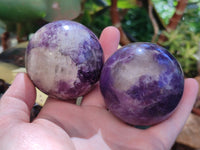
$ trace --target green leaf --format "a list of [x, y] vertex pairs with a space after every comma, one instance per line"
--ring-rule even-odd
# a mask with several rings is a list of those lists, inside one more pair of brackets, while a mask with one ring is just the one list
[[[118, 8], [125, 9], [132, 8], [136, 7], [136, 0], [118, 0], [117, 3]], [[111, 0], [104, 0], [110, 5], [111, 5]]]
[[177, 29], [168, 33], [166, 32], [164, 32], [168, 39], [167, 41], [163, 43], [165, 47], [166, 46], [169, 47], [169, 52], [173, 54], [177, 59], [180, 63], [183, 69], [184, 73], [186, 77], [192, 77], [196, 76], [198, 71], [197, 68], [197, 53], [199, 50], [199, 44], [200, 34], [196, 33], [195, 32], [190, 30], [190, 26], [186, 25], [188, 24], [181, 23], [177, 28]]
[[177, 4], [178, 3], [174, 0], [169, 1], [165, 0], [152, 0], [153, 3], [156, 11], [159, 15], [162, 22], [164, 22], [164, 26], [168, 24], [170, 19], [173, 15], [175, 11], [175, 7]]
[[81, 0], [46, 0], [47, 8], [47, 15], [44, 19], [47, 21], [51, 21], [62, 20], [66, 19], [69, 20], [75, 19], [80, 14], [81, 10]]
[[44, 1], [45, 0], [0, 0], [0, 19], [8, 21], [19, 22], [27, 21], [36, 19], [43, 18], [46, 14], [46, 5]]

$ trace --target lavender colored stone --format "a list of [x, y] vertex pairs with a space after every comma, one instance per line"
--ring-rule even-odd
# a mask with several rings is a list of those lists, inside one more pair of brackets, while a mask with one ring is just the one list
[[165, 49], [155, 44], [138, 42], [139, 43], [130, 44], [121, 48], [112, 55], [106, 62], [103, 68], [100, 80], [100, 85], [101, 91], [104, 97], [106, 105], [111, 112], [116, 116], [127, 123], [133, 125], [147, 126], [156, 124], [168, 118], [173, 112], [177, 106], [181, 98], [183, 93], [184, 83], [184, 76], [181, 67], [174, 57]]
[[29, 42], [26, 52], [26, 66], [27, 72], [30, 78], [36, 86], [42, 91], [52, 97], [64, 100], [70, 99], [74, 99], [80, 96], [82, 96], [89, 92], [95, 83], [99, 80], [101, 71], [103, 64], [103, 52], [97, 37], [96, 37], [94, 33], [84, 26], [76, 22], [72, 21], [61, 20], [61, 21], [52, 22], [44, 26], [37, 31]]

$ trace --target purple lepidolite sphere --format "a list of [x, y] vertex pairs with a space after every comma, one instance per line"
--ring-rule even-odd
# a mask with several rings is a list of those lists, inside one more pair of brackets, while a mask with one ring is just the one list
[[133, 125], [146, 126], [153, 125], [162, 121], [166, 119], [170, 116], [177, 106], [182, 96], [184, 85], [184, 76], [181, 67], [174, 57], [165, 49], [155, 44], [138, 42], [139, 43], [130, 44], [121, 48], [112, 55], [106, 62], [102, 70], [100, 81], [100, 85], [101, 91], [104, 97], [106, 105], [111, 112], [119, 118], [129, 124]]
[[42, 91], [52, 97], [58, 98], [63, 100], [72, 99], [76, 98], [85, 94], [90, 90], [95, 83], [99, 80], [101, 71], [103, 64], [103, 52], [98, 39], [93, 32], [83, 25], [79, 23], [72, 21], [61, 20], [61, 21], [52, 22], [44, 26], [37, 31], [29, 42], [26, 52], [26, 66], [27, 72], [30, 78], [36, 86]]

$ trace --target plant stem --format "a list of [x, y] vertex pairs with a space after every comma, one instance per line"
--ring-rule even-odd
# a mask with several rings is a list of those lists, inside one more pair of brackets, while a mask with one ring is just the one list
[[[176, 5], [176, 10], [174, 14], [170, 20], [168, 25], [167, 25], [165, 30], [168, 32], [169, 32], [176, 29], [176, 28], [182, 17], [184, 13], [184, 11], [187, 5], [188, 0], [179, 0], [177, 6]], [[162, 33], [159, 37], [158, 42], [158, 44], [160, 44], [166, 41], [167, 39], [167, 37], [163, 34]]]
[[117, 0], [111, 0], [111, 7], [110, 12], [112, 23], [120, 32], [120, 44], [123, 45], [129, 44], [130, 42], [123, 30], [121, 26], [120, 18], [119, 15], [117, 5]]
[[148, 0], [148, 11], [149, 17], [152, 23], [154, 30], [154, 34], [152, 38], [152, 41], [150, 41], [154, 43], [155, 42], [158, 35], [159, 29], [158, 25], [155, 18], [154, 17], [152, 12], [153, 8], [153, 4], [152, 4], [151, 0]]

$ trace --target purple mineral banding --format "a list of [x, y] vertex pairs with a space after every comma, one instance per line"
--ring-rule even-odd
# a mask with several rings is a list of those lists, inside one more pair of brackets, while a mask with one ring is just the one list
[[141, 126], [147, 126], [156, 124], [164, 120], [170, 116], [173, 112], [177, 106], [181, 98], [183, 93], [184, 83], [184, 76], [181, 67], [177, 61], [167, 50], [162, 47], [155, 44], [143, 42], [139, 42], [124, 46], [114, 53], [105, 63], [101, 74], [100, 83], [101, 92], [104, 97], [107, 108], [116, 116], [125, 122], [132, 125]]
[[83, 25], [74, 21], [60, 20], [47, 24], [41, 28], [37, 31], [29, 42], [26, 52], [26, 67], [28, 75], [35, 85], [39, 89], [50, 96], [53, 97], [64, 100], [70, 99], [74, 99], [80, 96], [82, 96], [89, 92], [95, 83], [99, 80], [102, 67], [103, 67], [103, 52], [100, 44], [97, 37], [93, 32]]

